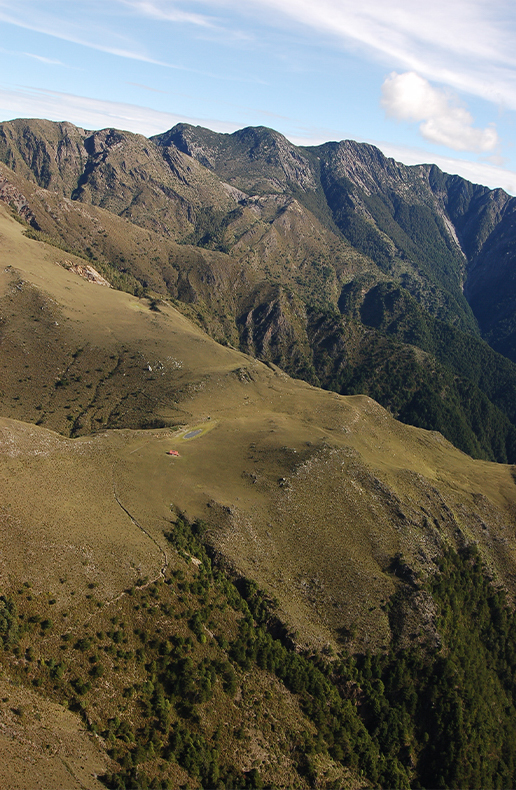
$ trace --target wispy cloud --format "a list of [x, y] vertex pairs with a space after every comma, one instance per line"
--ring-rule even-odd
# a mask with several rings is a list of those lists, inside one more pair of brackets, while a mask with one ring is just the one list
[[[428, 79], [516, 109], [516, 51], [514, 44], [516, 33], [516, 17], [512, 0], [455, 0], [392, 0], [388, 3], [382, 0], [294, 0], [152, 0], [76, 0], [66, 5], [70, 12], [63, 13], [64, 4], [50, 0], [0, 0], [0, 20], [118, 56], [173, 68], [183, 67], [152, 56], [152, 46], [146, 47], [127, 22], [129, 17], [193, 27], [204, 35], [222, 33], [228, 39], [249, 36], [257, 20], [261, 25], [292, 30], [294, 26], [323, 34], [336, 44], [354, 50], [361, 49], [385, 64], [388, 70], [413, 71]], [[133, 31], [124, 37], [123, 30]]]
[[[163, 60], [152, 56], [146, 46], [134, 39], [121, 33], [122, 26], [113, 22], [102, 27], [93, 13], [96, 7], [98, 18], [98, 0], [81, 0], [82, 17], [75, 21], [69, 21], [53, 13], [51, 2], [47, 11], [42, 12], [34, 7], [34, 0], [0, 0], [0, 21], [31, 31], [44, 34], [55, 38], [118, 57], [165, 68], [195, 74], [213, 79], [232, 82], [243, 82], [253, 84], [262, 84], [262, 79], [246, 77], [244, 73], [238, 74], [223, 72], [210, 71]], [[152, 5], [148, 3], [140, 3], [127, 0], [106, 0], [105, 6], [112, 8], [119, 6], [130, 7], [143, 14], [142, 6]], [[94, 22], [90, 24], [88, 10], [90, 5]]]
[[431, 142], [443, 145], [458, 151], [484, 152], [493, 151], [500, 144], [494, 123], [483, 129], [474, 128], [473, 119], [468, 110], [459, 103], [458, 98], [450, 92], [432, 87], [429, 82], [414, 72], [399, 74], [393, 72], [384, 82], [382, 88], [382, 104], [387, 114], [395, 119], [422, 122], [419, 128], [422, 135]]
[[[249, 4], [256, 7], [270, 7], [303, 23], [364, 44], [386, 54], [410, 61], [424, 46], [427, 52], [450, 51], [455, 59], [468, 56], [499, 62], [513, 61], [511, 37], [507, 30], [507, 15], [502, 13], [510, 7], [506, 1], [496, 0], [486, 5], [485, 0], [456, 0], [451, 4], [446, 0], [433, 0], [432, 4], [424, 0], [393, 0], [389, 4], [379, 0], [364, 0], [361, 4], [351, 0], [320, 0], [316, 4], [310, 0], [248, 0]], [[497, 18], [497, 8], [501, 13]]]
[[15, 3], [10, 0], [0, 0], [0, 20], [18, 27], [51, 36], [75, 44], [120, 57], [172, 69], [187, 71], [196, 71], [183, 65], [164, 61], [154, 57], [147, 52], [145, 47], [133, 39], [122, 34], [115, 24], [105, 23], [105, 27], [101, 26], [99, 14], [94, 17], [94, 24], [89, 24], [88, 9], [93, 12], [98, 3], [93, 0], [86, 0], [80, 4], [83, 17], [70, 21], [54, 13], [51, 2], [45, 11], [37, 8], [32, 0], [19, 0]]
[[[232, 13], [229, 18], [215, 14], [194, 13], [182, 10], [180, 6], [185, 5], [185, 1], [190, 5], [196, 0], [184, 0], [180, 3], [175, 0], [114, 0], [129, 8], [136, 14], [148, 19], [175, 24], [189, 25], [197, 29], [204, 38], [216, 38], [219, 42], [222, 38], [227, 41], [249, 41], [253, 36], [248, 31], [244, 31], [236, 22], [238, 16]], [[231, 1], [227, 4], [218, 0], [200, 0], [199, 4], [203, 6], [210, 5], [214, 7], [215, 11], [226, 6], [232, 7]]]
[[389, 66], [417, 72], [427, 78], [479, 96], [487, 100], [505, 103], [508, 107], [516, 108], [515, 49], [516, 20], [511, 0], [454, 0], [453, 4], [445, 0], [392, 0], [388, 3], [383, 0], [317, 0], [249, 0], [243, 5], [237, 0], [210, 0], [210, 7], [245, 9], [245, 13], [255, 13], [264, 24], [277, 25], [286, 20], [323, 33], [351, 49], [362, 48]]
[[53, 91], [27, 87], [21, 87], [17, 90], [7, 90], [0, 88], [0, 111], [2, 118], [31, 117], [39, 117], [57, 121], [67, 120], [83, 128], [94, 129], [113, 127], [149, 136], [163, 132], [180, 122], [206, 126], [216, 131], [231, 132], [237, 129], [238, 125], [210, 118], [193, 118], [155, 110], [151, 108], [127, 103], [103, 101], [98, 99]]
[[0, 47], [0, 53], [11, 56], [21, 56], [30, 58], [49, 65], [56, 65], [64, 68], [77, 70], [78, 66], [72, 66], [59, 60], [34, 53], [12, 50], [7, 49]]
[[90, 30], [87, 20], [72, 22], [53, 14], [50, 5], [48, 12], [41, 12], [29, 0], [20, 0], [16, 4], [8, 0], [0, 0], [0, 21], [24, 29], [50, 36], [70, 43], [76, 44], [110, 54], [143, 62], [175, 68], [174, 64], [164, 63], [153, 58], [134, 42], [107, 27], [104, 31], [98, 23], [94, 31]]
[[122, 4], [130, 8], [135, 12], [141, 15], [155, 20], [184, 23], [204, 28], [209, 28], [218, 27], [215, 18], [211, 18], [205, 15], [182, 11], [176, 3], [166, 2], [159, 2], [159, 0], [117, 0]]
[[32, 53], [24, 52], [20, 54], [38, 61], [49, 65], [53, 65], [66, 66], [62, 61], [56, 60], [43, 56]]

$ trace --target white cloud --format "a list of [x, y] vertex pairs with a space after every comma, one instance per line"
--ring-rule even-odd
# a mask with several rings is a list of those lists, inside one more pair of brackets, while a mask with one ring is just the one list
[[499, 139], [493, 123], [484, 129], [473, 128], [473, 119], [468, 110], [459, 104], [457, 98], [448, 91], [432, 87], [428, 81], [414, 72], [399, 74], [393, 72], [385, 81], [382, 87], [382, 104], [388, 115], [399, 120], [418, 121], [422, 122], [419, 128], [422, 135], [431, 142], [443, 145], [458, 151], [486, 152], [495, 150], [499, 143]]
[[[248, 42], [253, 36], [245, 32], [235, 24], [235, 16], [231, 15], [229, 19], [212, 14], [208, 15], [181, 10], [178, 6], [183, 5], [187, 2], [190, 6], [195, 0], [184, 0], [180, 3], [175, 0], [114, 0], [118, 3], [129, 8], [136, 14], [145, 18], [161, 22], [167, 22], [195, 27], [202, 33], [204, 39], [209, 39], [228, 42]], [[205, 6], [209, 4], [219, 7], [229, 5], [223, 0], [196, 0], [199, 5]]]
[[[324, 33], [351, 49], [361, 48], [390, 67], [417, 72], [429, 79], [516, 109], [516, 50], [514, 46], [516, 31], [516, 16], [512, 0], [455, 0], [451, 3], [447, 0], [362, 0], [358, 3], [353, 0], [275, 0], [206, 0], [203, 4], [215, 8], [232, 8], [236, 13], [257, 15], [262, 23], [274, 26], [295, 22], [312, 30]], [[169, 6], [178, 6], [171, 0], [161, 0]]]

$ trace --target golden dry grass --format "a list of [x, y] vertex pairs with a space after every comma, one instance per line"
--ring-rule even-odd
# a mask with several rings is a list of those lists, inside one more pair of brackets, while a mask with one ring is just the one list
[[[155, 543], [138, 530], [114, 498], [113, 485], [119, 500], [161, 547], [173, 507], [213, 524], [212, 540], [237, 567], [276, 593], [286, 617], [303, 641], [333, 642], [339, 629], [357, 630], [357, 639], [381, 646], [387, 637], [387, 620], [381, 606], [393, 590], [394, 580], [388, 569], [391, 558], [401, 551], [425, 574], [442, 541], [478, 540], [495, 572], [509, 585], [514, 569], [514, 484], [510, 468], [471, 460], [437, 435], [402, 425], [366, 396], [343, 397], [311, 387], [234, 350], [216, 344], [170, 305], [162, 304], [157, 314], [143, 300], [89, 283], [58, 264], [60, 252], [22, 237], [20, 226], [4, 214], [1, 227], [4, 266], [1, 286], [5, 295], [18, 281], [60, 312], [62, 326], [49, 327], [69, 349], [81, 347], [100, 358], [137, 356], [137, 366], [122, 366], [107, 379], [116, 395], [127, 381], [147, 395], [152, 415], [169, 418], [176, 427], [145, 431], [122, 430], [71, 441], [34, 427], [3, 422], [10, 439], [4, 442], [2, 469], [11, 506], [8, 524], [20, 523], [8, 565], [15, 578], [29, 539], [35, 544], [35, 576], [54, 581], [67, 566], [81, 583], [98, 573], [106, 597], [127, 585], [138, 572], [157, 573], [162, 559]], [[57, 428], [68, 404], [54, 400]], [[17, 406], [4, 398], [3, 414], [17, 416]], [[202, 433], [185, 441], [184, 433], [203, 425]], [[25, 353], [31, 354], [30, 334], [25, 335]], [[86, 390], [77, 382], [77, 398], [84, 399]], [[63, 550], [62, 536], [68, 536], [71, 549]], [[9, 396], [15, 388], [18, 371], [14, 370]], [[168, 449], [179, 449], [179, 459], [167, 455]]]
[[104, 786], [96, 777], [108, 771], [111, 763], [98, 739], [86, 731], [76, 715], [25, 687], [14, 685], [4, 678], [0, 680], [0, 786], [14, 790], [48, 790], [52, 788], [62, 788], [68, 790], [101, 790]]

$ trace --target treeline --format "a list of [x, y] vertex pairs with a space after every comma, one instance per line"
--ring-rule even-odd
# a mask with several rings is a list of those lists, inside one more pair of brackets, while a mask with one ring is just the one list
[[424, 310], [408, 292], [393, 282], [383, 282], [369, 289], [358, 309], [351, 293], [359, 287], [360, 283], [353, 284], [342, 303], [343, 310], [348, 306], [358, 315], [363, 323], [395, 338], [405, 344], [415, 345], [431, 355], [456, 375], [468, 380], [477, 387], [499, 408], [504, 411], [512, 422], [516, 424], [516, 365], [508, 359], [495, 351], [476, 334], [462, 331], [449, 323], [437, 319]]
[[[253, 582], [245, 581], [236, 585], [217, 572], [212, 581], [225, 589], [232, 606], [241, 613], [237, 636], [225, 646], [228, 659], [225, 666], [196, 669], [177, 654], [171, 665], [162, 664], [163, 692], [159, 698], [181, 696], [183, 704], [200, 705], [215, 673], [222, 676], [227, 694], [235, 692], [239, 669], [245, 672], [270, 671], [299, 699], [303, 712], [315, 726], [315, 732], [305, 731], [296, 748], [297, 771], [312, 787], [318, 783], [317, 756], [323, 753], [375, 786], [392, 788], [513, 787], [516, 781], [516, 617], [504, 594], [493, 586], [474, 546], [459, 554], [449, 549], [437, 563], [437, 573], [428, 588], [437, 607], [436, 627], [440, 637], [439, 648], [418, 640], [413, 648], [398, 648], [394, 623], [400, 598], [411, 593], [409, 584], [402, 583], [390, 604], [393, 623], [393, 638], [389, 653], [357, 656], [341, 654], [331, 661], [319, 655], [300, 653], [290, 641], [273, 637], [270, 626], [274, 618], [269, 599]], [[175, 538], [179, 548], [199, 551], [199, 525], [190, 526], [183, 520]], [[213, 755], [205, 760], [207, 765], [213, 764]], [[199, 629], [199, 623], [191, 622], [191, 627]]]
[[[503, 463], [516, 463], [516, 365], [493, 350], [476, 335], [463, 332], [429, 315], [407, 291], [392, 282], [374, 283], [374, 278], [363, 277], [349, 284], [343, 289], [339, 302], [341, 313], [312, 306], [297, 304], [296, 309], [305, 311], [305, 334], [274, 332], [266, 350], [267, 358], [294, 376], [344, 395], [365, 394], [376, 400], [402, 422], [422, 428], [441, 432], [452, 444], [475, 458]], [[273, 313], [265, 305], [253, 313], [254, 348], [247, 345], [247, 327], [241, 334], [241, 342], [247, 351], [259, 352], [259, 338], [269, 336], [281, 304], [279, 298]], [[291, 320], [287, 309], [286, 324]]]
[[[303, 709], [317, 727], [317, 737], [308, 739], [305, 748], [309, 771], [311, 756], [326, 748], [334, 759], [366, 776], [374, 786], [393, 788], [504, 788], [516, 786], [516, 617], [503, 592], [494, 588], [474, 546], [458, 554], [450, 549], [438, 563], [438, 573], [429, 587], [438, 610], [436, 624], [440, 637], [440, 648], [419, 642], [411, 649], [398, 649], [395, 637], [387, 654], [341, 657], [330, 664], [319, 657], [299, 655], [274, 642], [263, 629], [243, 620], [230, 656], [247, 669], [254, 663], [275, 672], [290, 690], [301, 697]], [[402, 586], [390, 604], [394, 611], [401, 595], [409, 591]]]
[[418, 357], [417, 353], [388, 337], [365, 338], [357, 363], [345, 368], [329, 383], [329, 387], [343, 394], [367, 394], [389, 410], [398, 420], [420, 428], [439, 431], [454, 445], [475, 458], [513, 464], [516, 460], [516, 428], [505, 414], [499, 409], [470, 381], [461, 378], [432, 359]]

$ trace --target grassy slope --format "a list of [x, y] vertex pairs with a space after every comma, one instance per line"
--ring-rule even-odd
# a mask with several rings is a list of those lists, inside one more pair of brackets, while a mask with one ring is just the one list
[[[357, 324], [354, 332], [326, 308], [339, 296], [339, 281], [348, 279], [369, 264], [337, 241], [292, 200], [283, 197], [261, 198], [247, 206], [224, 231], [221, 239], [235, 244], [231, 255], [176, 243], [94, 206], [82, 205], [37, 188], [0, 166], [8, 199], [15, 198], [19, 209], [27, 199], [33, 212], [32, 221], [45, 231], [40, 238], [51, 238], [68, 249], [87, 252], [90, 261], [120, 287], [142, 294], [142, 283], [161, 294], [167, 291], [179, 300], [174, 304], [206, 328], [213, 337], [238, 345], [258, 357], [272, 360], [293, 375], [345, 392], [367, 392], [404, 420], [429, 428], [438, 427], [451, 441], [473, 456], [502, 461], [514, 458], [513, 427], [470, 382], [466, 398], [458, 389], [453, 372], [441, 371], [439, 382], [434, 376], [434, 360], [400, 344], [389, 344], [387, 384], [382, 378], [381, 365], [370, 366], [372, 343], [378, 352], [386, 343], [383, 338]], [[60, 366], [67, 386], [58, 392], [52, 387], [60, 375], [55, 368], [51, 389], [42, 390], [43, 397], [31, 402], [42, 387], [27, 379], [20, 404], [31, 405], [30, 419], [63, 431], [51, 415], [55, 401], [69, 402], [66, 429], [73, 435], [89, 432], [94, 426], [145, 425], [150, 402], [141, 395], [143, 380], [138, 383], [139, 396], [110, 386], [111, 373], [136, 367], [135, 356], [122, 352], [102, 359], [87, 349], [78, 355], [80, 347], [60, 348]], [[38, 336], [42, 337], [42, 323], [56, 321], [53, 311], [34, 294], [15, 291], [8, 297], [16, 308], [6, 309], [15, 345], [8, 353], [15, 358], [24, 342], [24, 334], [39, 324]], [[428, 351], [433, 323], [419, 308], [408, 310], [405, 293], [402, 329], [395, 314], [388, 328], [406, 342], [415, 342]], [[350, 305], [349, 291], [370, 302], [371, 291], [365, 294], [359, 282], [350, 283], [339, 298], [345, 313], [359, 315], [358, 305]], [[391, 372], [398, 367], [401, 378], [407, 378], [405, 357], [410, 362], [412, 385], [392, 392], [397, 376]], [[87, 402], [77, 408], [77, 388], [74, 382], [79, 376], [88, 381]], [[359, 312], [365, 323], [378, 320], [368, 307], [368, 317], [364, 313], [365, 301]], [[376, 312], [388, 319], [391, 306], [382, 302]], [[19, 318], [29, 312], [38, 323], [21, 325]], [[499, 405], [510, 415], [511, 400], [507, 394]], [[49, 356], [46, 343], [36, 351], [40, 361]], [[491, 365], [501, 370], [500, 362], [485, 346]], [[414, 391], [416, 398], [427, 397], [412, 416]], [[50, 370], [58, 364], [52, 352], [45, 366]], [[458, 349], [446, 339], [447, 358]], [[511, 370], [507, 372], [509, 385], [501, 388], [510, 394]], [[451, 370], [461, 372], [454, 357]], [[460, 347], [459, 360], [466, 358]], [[313, 306], [308, 312], [304, 300]]]
[[[344, 393], [361, 392], [371, 395], [405, 422], [439, 430], [454, 444], [475, 457], [504, 462], [515, 458], [515, 429], [493, 403], [513, 419], [510, 394], [515, 376], [511, 367], [480, 341], [450, 329], [444, 341], [444, 359], [431, 339], [438, 325], [402, 289], [394, 288], [400, 297], [391, 305], [393, 285], [379, 283], [375, 265], [336, 237], [296, 200], [282, 194], [250, 199], [230, 215], [210, 208], [198, 217], [199, 233], [190, 240], [203, 246], [181, 245], [149, 229], [142, 228], [96, 206], [87, 205], [41, 189], [0, 165], [3, 199], [9, 201], [47, 237], [66, 248], [85, 255], [119, 287], [141, 294], [147, 289], [176, 298], [176, 306], [207, 329], [213, 338], [237, 345], [251, 354], [278, 364], [290, 374]], [[114, 392], [105, 386], [105, 378], [115, 368], [132, 364], [124, 356], [102, 362], [86, 354], [65, 367], [76, 377], [94, 369], [100, 375], [90, 376], [91, 393], [116, 399]], [[70, 412], [68, 429], [74, 435], [88, 432], [96, 420], [109, 426], [145, 424], [138, 416], [146, 404], [137, 404], [133, 421], [120, 421], [117, 409]], [[381, 366], [371, 364], [371, 343], [378, 351], [386, 342], [378, 333], [360, 326], [361, 321], [398, 336], [402, 343], [391, 343], [387, 352], [389, 373], [383, 376]], [[475, 374], [473, 363], [482, 354], [488, 361], [481, 366], [495, 372], [494, 382]], [[433, 356], [420, 355], [404, 344], [413, 343], [439, 357], [448, 370], [439, 368], [435, 377]], [[395, 383], [400, 377], [411, 381], [405, 390]], [[357, 317], [356, 331], [350, 331], [349, 316]], [[23, 334], [21, 326], [12, 327], [16, 339]], [[346, 318], [340, 319], [336, 311], [337, 301]], [[43, 305], [33, 305], [37, 315]], [[147, 194], [146, 205], [155, 205]]]
[[[12, 354], [14, 335], [2, 329], [3, 374], [18, 380], [23, 398], [3, 401], [1, 472], [3, 496], [0, 556], [10, 558], [3, 568], [4, 592], [13, 595], [30, 570], [31, 592], [42, 613], [73, 630], [100, 616], [96, 601], [106, 605], [142, 577], [159, 578], [165, 563], [175, 568], [180, 560], [163, 538], [177, 510], [205, 519], [211, 526], [210, 542], [241, 572], [253, 578], [277, 597], [281, 615], [302, 644], [338, 646], [345, 637], [351, 649], [383, 647], [389, 639], [388, 615], [382, 607], [397, 585], [390, 568], [392, 557], [401, 552], [423, 578], [432, 572], [443, 542], [458, 545], [476, 539], [491, 570], [511, 588], [515, 568], [514, 509], [516, 493], [510, 467], [471, 460], [437, 435], [399, 424], [366, 396], [346, 398], [311, 387], [232, 349], [219, 346], [164, 302], [156, 314], [146, 300], [89, 283], [59, 265], [60, 251], [22, 236], [23, 228], [2, 209], [0, 229], [3, 257], [0, 285], [3, 308], [24, 293], [33, 297], [31, 304], [56, 312], [34, 334], [34, 313], [25, 312], [26, 302], [12, 303], [21, 331], [18, 356]], [[110, 401], [114, 392], [129, 394], [120, 404], [120, 422], [132, 420], [135, 407], [125, 409], [131, 393], [141, 390], [150, 402], [145, 416], [169, 420], [172, 426], [159, 430], [118, 430], [73, 440], [11, 418], [35, 421], [29, 393], [53, 389], [52, 413], [44, 418], [63, 431], [76, 397], [82, 408], [90, 390], [88, 377], [96, 360], [111, 360], [104, 398]], [[90, 354], [91, 366], [56, 388], [54, 375], [64, 375], [56, 349], [67, 350], [73, 364]], [[113, 366], [112, 357], [138, 360]], [[199, 426], [201, 433], [188, 440], [184, 435]], [[178, 449], [180, 458], [166, 456], [168, 449]], [[73, 396], [62, 399], [62, 392], [74, 387]], [[94, 595], [87, 599], [88, 585], [96, 585]]]
[[[285, 599], [285, 608], [300, 609], [291, 619], [305, 620], [314, 634], [344, 620], [346, 625], [351, 614], [336, 607], [335, 618], [313, 625], [314, 611], [299, 579], [294, 605], [289, 600], [289, 562], [296, 566], [303, 557], [307, 567], [298, 574], [318, 573], [324, 556], [332, 556], [336, 566], [328, 592], [342, 602], [362, 572], [369, 580], [363, 591], [363, 608], [369, 597], [382, 598], [382, 589], [390, 584], [382, 569], [400, 547], [416, 554], [420, 546], [428, 560], [440, 536], [428, 524], [433, 516], [442, 521], [442, 494], [451, 510], [445, 520], [450, 538], [458, 529], [481, 539], [500, 568], [511, 566], [511, 545], [496, 542], [473, 515], [477, 492], [486, 494], [484, 519], [495, 529], [495, 511], [503, 514], [512, 503], [513, 483], [509, 468], [473, 461], [437, 436], [395, 423], [384, 410], [365, 397], [344, 398], [303, 384], [234, 350], [219, 346], [166, 304], [156, 314], [133, 296], [96, 286], [55, 265], [55, 250], [23, 238], [20, 226], [4, 216], [2, 231], [7, 264], [11, 255], [18, 272], [2, 271], [4, 291], [21, 277], [25, 289], [36, 287], [48, 299], [61, 304], [61, 322], [48, 328], [65, 337], [70, 348], [82, 347], [101, 358], [136, 355], [144, 364], [121, 366], [107, 379], [114, 390], [143, 387], [151, 404], [146, 416], [170, 420], [171, 428], [146, 433], [125, 431], [81, 439], [79, 444], [55, 437], [51, 440], [63, 448], [64, 477], [70, 447], [84, 446], [79, 463], [112, 468], [123, 499], [140, 520], [157, 524], [158, 535], [171, 502], [192, 517], [217, 515], [221, 528], [214, 538], [240, 564], [244, 564]], [[56, 428], [67, 425], [66, 415], [76, 404], [55, 399], [51, 418]], [[190, 442], [170, 433], [196, 424], [215, 426]], [[328, 546], [336, 544], [345, 555], [357, 553], [347, 575]], [[33, 419], [17, 401], [3, 403], [4, 416]], [[309, 532], [315, 519], [328, 534], [314, 546]], [[89, 386], [87, 377], [72, 383], [82, 406]], [[28, 334], [25, 349], [33, 380], [47, 371], [36, 371]], [[164, 455], [171, 446], [181, 451], [177, 462]], [[107, 472], [101, 473], [108, 497], [113, 495]], [[18, 362], [10, 365], [9, 375], [19, 374]], [[221, 512], [207, 503], [231, 508], [231, 512]], [[377, 492], [372, 499], [364, 498], [359, 491]], [[423, 497], [428, 503], [426, 516], [419, 504]], [[310, 482], [325, 477], [322, 489]], [[230, 526], [239, 523], [242, 528], [231, 533]], [[382, 614], [365, 615], [382, 622]], [[55, 388], [59, 395], [72, 384]], [[27, 465], [40, 464], [39, 454]], [[121, 422], [125, 402], [120, 403]], [[37, 474], [45, 476], [44, 464]], [[126, 419], [133, 415], [128, 405]]]
[[106, 757], [105, 750], [100, 743], [89, 735], [77, 716], [22, 684], [14, 684], [4, 677], [0, 681], [2, 733], [0, 737], [0, 784], [11, 790], [21, 790], [51, 787], [66, 788], [70, 790], [102, 790], [103, 786], [95, 777], [110, 769], [112, 761]]

